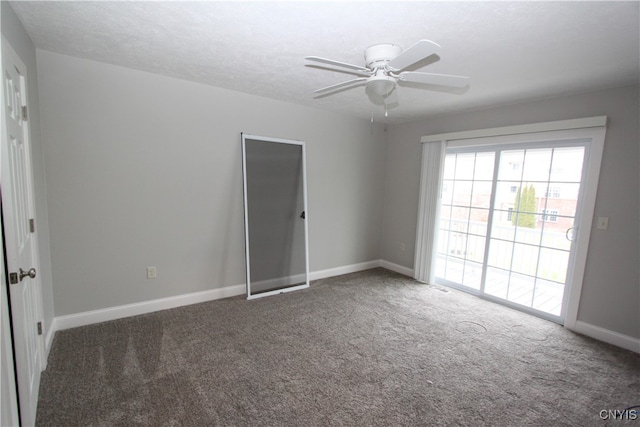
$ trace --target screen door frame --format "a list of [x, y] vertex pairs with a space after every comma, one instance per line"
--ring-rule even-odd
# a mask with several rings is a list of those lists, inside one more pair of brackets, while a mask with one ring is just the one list
[[[306, 163], [306, 145], [304, 141], [292, 140], [241, 133], [242, 153], [243, 189], [244, 211], [245, 247], [246, 269], [246, 289], [247, 299], [253, 299], [309, 288], [309, 262], [308, 239], [308, 215], [307, 192]], [[304, 277], [303, 283], [280, 288], [272, 290], [258, 292], [252, 291], [251, 284], [251, 264], [249, 218], [249, 208], [251, 201], [249, 198], [247, 186], [247, 154], [246, 149], [248, 140], [277, 144], [287, 144], [301, 147], [301, 176], [302, 182], [303, 204], [304, 254], [305, 258]]]

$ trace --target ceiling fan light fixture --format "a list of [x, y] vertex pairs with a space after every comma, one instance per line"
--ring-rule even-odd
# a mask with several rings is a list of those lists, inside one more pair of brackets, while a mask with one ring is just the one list
[[395, 87], [395, 78], [385, 75], [377, 75], [370, 78], [366, 85], [368, 91], [377, 96], [384, 97], [391, 93]]

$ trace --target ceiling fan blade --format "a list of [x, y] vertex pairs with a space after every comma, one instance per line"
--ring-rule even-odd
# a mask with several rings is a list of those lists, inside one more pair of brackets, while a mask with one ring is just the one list
[[365, 76], [368, 77], [372, 75], [372, 73], [369, 69], [367, 72], [347, 69], [339, 69], [332, 67], [320, 65], [310, 64], [305, 64], [305, 67], [317, 69], [322, 70], [327, 70], [339, 73], [346, 74], [361, 76]]
[[308, 56], [304, 58], [311, 61], [313, 61], [333, 65], [347, 68], [371, 74], [371, 70], [365, 67], [346, 63], [320, 57], [312, 56]]
[[389, 67], [395, 70], [402, 70], [440, 51], [440, 46], [432, 41], [426, 40], [421, 40], [416, 43], [402, 52], [388, 63]]
[[315, 90], [314, 93], [323, 93], [328, 92], [339, 89], [345, 89], [350, 87], [354, 87], [365, 83], [368, 79], [365, 77], [361, 77], [359, 78], [353, 79], [319, 89]]
[[401, 72], [398, 76], [401, 82], [408, 82], [433, 85], [454, 87], [457, 88], [461, 88], [467, 86], [470, 81], [469, 77], [449, 75], [417, 72]]

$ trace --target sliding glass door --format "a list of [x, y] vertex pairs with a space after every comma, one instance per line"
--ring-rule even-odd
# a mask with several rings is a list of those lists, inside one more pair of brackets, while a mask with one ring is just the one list
[[585, 146], [577, 142], [569, 143], [554, 143], [466, 148], [450, 148], [446, 150], [443, 174], [435, 272], [436, 282], [460, 288], [534, 312], [548, 318], [560, 320], [572, 257], [574, 224], [578, 215]]

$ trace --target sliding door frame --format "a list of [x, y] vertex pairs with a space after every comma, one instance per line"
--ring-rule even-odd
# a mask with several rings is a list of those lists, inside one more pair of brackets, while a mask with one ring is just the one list
[[415, 260], [414, 264], [415, 278], [420, 281], [433, 283], [434, 260], [437, 242], [435, 237], [436, 227], [439, 222], [439, 209], [442, 187], [442, 176], [443, 164], [436, 159], [443, 159], [447, 147], [477, 147], [477, 146], [524, 144], [534, 142], [583, 140], [585, 147], [580, 203], [581, 217], [575, 235], [576, 244], [573, 253], [573, 272], [566, 282], [569, 287], [563, 302], [564, 327], [575, 329], [586, 264], [589, 240], [593, 222], [595, 203], [606, 130], [606, 116], [589, 118], [559, 121], [425, 136], [420, 139], [423, 146], [423, 158], [416, 244]]

